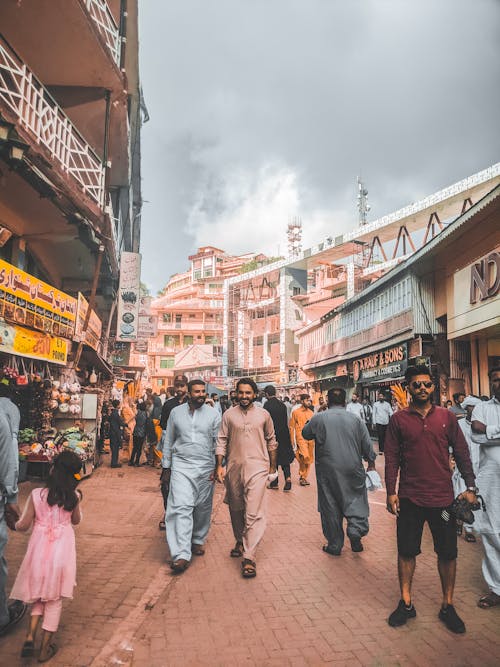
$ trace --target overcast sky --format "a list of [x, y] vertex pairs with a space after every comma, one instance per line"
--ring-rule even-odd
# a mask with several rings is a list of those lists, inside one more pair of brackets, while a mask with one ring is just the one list
[[369, 191], [370, 221], [485, 168], [499, 161], [500, 58], [499, 53], [500, 1], [494, 0], [179, 0], [141, 0], [140, 4], [141, 62], [142, 85], [150, 117], [142, 132], [143, 213], [142, 228], [143, 280], [155, 294], [172, 274], [188, 269], [187, 256], [201, 245], [214, 245], [233, 253], [260, 251], [275, 255], [286, 252], [286, 224], [297, 215], [303, 220], [304, 247], [357, 226], [357, 177], [360, 173]]

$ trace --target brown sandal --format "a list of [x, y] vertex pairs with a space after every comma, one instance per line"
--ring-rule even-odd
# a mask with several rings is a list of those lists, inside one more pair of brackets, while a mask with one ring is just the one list
[[242, 574], [243, 578], [252, 578], [256, 576], [256, 563], [249, 559], [244, 559], [241, 564], [242, 570]]
[[237, 558], [242, 557], [243, 553], [243, 544], [239, 542], [237, 542], [235, 546], [230, 552], [230, 557], [235, 558]]
[[205, 550], [202, 545], [193, 543], [191, 546], [191, 550], [193, 555], [199, 556], [203, 556], [205, 554]]
[[477, 606], [483, 609], [488, 609], [500, 605], [500, 596], [493, 592], [490, 592], [488, 595], [484, 596], [478, 601]]
[[47, 662], [53, 658], [57, 652], [58, 648], [55, 643], [50, 643], [47, 648], [47, 652], [45, 656], [43, 658], [41, 654], [41, 652], [39, 657], [38, 658], [38, 662], [41, 663]]
[[184, 559], [179, 559], [177, 560], [172, 562], [171, 567], [174, 573], [179, 574], [184, 572], [188, 567], [190, 563], [191, 562]]

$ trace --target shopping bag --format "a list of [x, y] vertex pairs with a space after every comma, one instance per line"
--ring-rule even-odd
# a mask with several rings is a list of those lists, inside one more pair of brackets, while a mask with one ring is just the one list
[[382, 482], [379, 474], [375, 470], [366, 472], [366, 484], [367, 490], [373, 492], [378, 490], [382, 488]]

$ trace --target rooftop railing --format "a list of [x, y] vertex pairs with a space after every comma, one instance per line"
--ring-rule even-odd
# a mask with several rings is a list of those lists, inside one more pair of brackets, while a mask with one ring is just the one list
[[102, 210], [104, 202], [104, 168], [98, 156], [88, 144], [50, 94], [27, 67], [0, 36], [0, 106], [4, 105], [17, 116], [19, 124], [31, 134], [35, 142], [45, 147], [49, 152], [52, 159], [62, 170], [76, 181], [80, 187]]

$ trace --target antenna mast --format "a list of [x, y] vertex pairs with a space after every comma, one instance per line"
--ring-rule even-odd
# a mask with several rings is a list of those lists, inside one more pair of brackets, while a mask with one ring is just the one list
[[301, 253], [302, 249], [302, 222], [299, 217], [295, 217], [288, 225], [287, 231], [288, 243], [288, 253], [289, 257], [295, 257]]
[[359, 175], [357, 179], [358, 186], [357, 205], [359, 213], [359, 225], [363, 226], [367, 224], [367, 214], [370, 210], [370, 206], [368, 203], [368, 191], [365, 187]]

